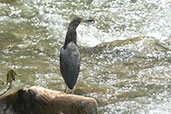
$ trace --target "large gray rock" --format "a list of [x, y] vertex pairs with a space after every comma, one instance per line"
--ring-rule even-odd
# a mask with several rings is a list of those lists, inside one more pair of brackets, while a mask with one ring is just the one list
[[70, 94], [66, 94], [63, 92], [55, 91], [47, 89], [40, 87], [32, 86], [34, 87], [18, 90], [18, 91], [8, 95], [0, 97], [0, 114], [45, 114], [98, 114], [97, 107], [97, 102], [92, 98], [75, 95]]

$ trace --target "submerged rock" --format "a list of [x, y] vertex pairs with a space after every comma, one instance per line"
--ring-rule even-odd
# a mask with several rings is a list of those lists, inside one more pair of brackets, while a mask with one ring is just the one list
[[63, 93], [64, 92], [55, 91], [39, 87], [34, 86], [30, 88], [21, 89], [16, 92], [13, 93], [6, 96], [4, 96], [0, 97], [0, 114], [98, 114], [97, 107], [97, 102], [92, 98], [75, 95]]

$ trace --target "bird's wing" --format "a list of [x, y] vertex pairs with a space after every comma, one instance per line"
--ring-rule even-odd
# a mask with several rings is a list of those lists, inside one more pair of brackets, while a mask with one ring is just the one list
[[61, 49], [60, 56], [60, 69], [63, 77], [67, 85], [71, 88], [76, 84], [77, 79], [80, 69], [80, 56], [79, 51], [75, 43], [71, 42], [72, 43], [69, 43], [65, 49], [63, 48]]

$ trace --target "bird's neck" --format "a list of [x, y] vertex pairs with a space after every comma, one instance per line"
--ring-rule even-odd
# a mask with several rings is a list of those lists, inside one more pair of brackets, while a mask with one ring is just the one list
[[77, 46], [77, 37], [76, 28], [69, 27], [66, 35], [64, 47], [65, 49], [67, 45], [71, 42], [75, 43]]

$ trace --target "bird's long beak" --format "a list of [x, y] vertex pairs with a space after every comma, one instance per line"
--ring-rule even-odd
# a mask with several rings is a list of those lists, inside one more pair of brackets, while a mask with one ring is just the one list
[[95, 22], [95, 20], [93, 19], [82, 19], [82, 22]]

